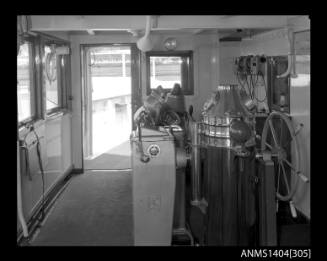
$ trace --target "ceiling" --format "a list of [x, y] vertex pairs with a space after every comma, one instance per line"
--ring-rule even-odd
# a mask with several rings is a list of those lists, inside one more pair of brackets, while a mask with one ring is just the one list
[[[240, 41], [241, 39], [248, 38], [261, 33], [287, 26], [289, 20], [297, 16], [249, 16], [221, 15], [219, 16], [151, 16], [151, 34], [177, 34], [188, 35], [214, 33], [219, 33], [219, 37], [221, 41]], [[44, 32], [54, 32], [72, 35], [101, 35], [124, 34], [132, 35], [138, 37], [144, 35], [146, 20], [146, 16], [109, 16], [31, 16], [32, 20], [32, 30]]]
[[[159, 30], [151, 31], [151, 34], [156, 35], [163, 35], [161, 34], [167, 35], [172, 34], [172, 35], [176, 34], [183, 35], [198, 35], [207, 34], [218, 33], [220, 41], [241, 41], [242, 39], [251, 37], [258, 34], [270, 31], [271, 29], [257, 29], [252, 29], [190, 29], [168, 30]], [[79, 36], [88, 35], [98, 35], [96, 36], [105, 35], [133, 35], [137, 37], [142, 35], [145, 33], [141, 30], [135, 35], [131, 32], [127, 30], [117, 30], [113, 31], [99, 30], [93, 30], [90, 32], [83, 30], [74, 30], [70, 31], [41, 31], [45, 33], [49, 33], [53, 32], [71, 35], [81, 35]]]

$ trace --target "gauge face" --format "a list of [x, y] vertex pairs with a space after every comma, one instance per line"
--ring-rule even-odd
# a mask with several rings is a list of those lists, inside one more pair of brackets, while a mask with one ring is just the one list
[[248, 124], [243, 121], [239, 120], [235, 120], [231, 123], [230, 128], [230, 136], [238, 142], [244, 143], [245, 142], [251, 137], [251, 130]]
[[46, 69], [47, 77], [50, 82], [55, 81], [57, 77], [57, 64], [56, 55], [53, 53], [48, 53], [46, 59]]
[[153, 144], [149, 146], [147, 151], [150, 156], [153, 157], [157, 157], [159, 155], [160, 151], [160, 147], [157, 145], [155, 144]]

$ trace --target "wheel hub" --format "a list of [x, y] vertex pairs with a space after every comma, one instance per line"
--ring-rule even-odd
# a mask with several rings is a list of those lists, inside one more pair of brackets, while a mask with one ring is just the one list
[[283, 160], [287, 158], [287, 155], [286, 151], [282, 148], [277, 148], [277, 150], [276, 150], [278, 162], [282, 162]]

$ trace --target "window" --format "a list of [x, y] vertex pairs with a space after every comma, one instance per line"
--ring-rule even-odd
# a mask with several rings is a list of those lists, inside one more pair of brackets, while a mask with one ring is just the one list
[[32, 50], [32, 45], [30, 42], [26, 42], [21, 45], [17, 58], [17, 90], [18, 112], [18, 122], [22, 122], [31, 119], [34, 115], [33, 101], [32, 97], [33, 89], [33, 70], [32, 57], [33, 59]]
[[71, 96], [70, 83], [70, 56], [68, 55], [59, 55], [60, 70], [60, 74], [59, 72], [61, 82], [60, 83], [61, 89], [60, 93], [61, 91], [61, 108], [69, 108], [69, 97]]
[[146, 58], [147, 74], [147, 95], [151, 94], [151, 90], [156, 88], [160, 85], [168, 92], [172, 89], [175, 83], [179, 83], [183, 91], [184, 95], [194, 95], [193, 78], [193, 51], [173, 51], [171, 52], [147, 52]]
[[17, 95], [18, 121], [19, 125], [32, 121], [45, 118], [45, 113], [51, 113], [59, 109], [71, 107], [68, 101], [71, 95], [70, 90], [71, 81], [70, 74], [70, 59], [69, 52], [67, 53], [64, 48], [56, 52], [56, 45], [64, 46], [68, 47], [67, 42], [61, 42], [43, 35], [26, 35], [19, 35], [18, 41], [21, 42], [17, 58]]
[[[308, 31], [305, 31], [294, 33], [294, 37], [295, 43], [294, 41], [295, 55], [296, 53], [295, 60], [295, 66], [297, 77], [295, 78], [291, 78], [291, 86], [294, 87], [306, 87], [307, 90], [310, 90], [310, 59], [310, 30], [306, 30]], [[303, 106], [303, 104], [300, 105]]]
[[54, 48], [54, 47], [46, 45], [45, 45], [44, 49], [44, 53], [45, 61], [43, 70], [45, 90], [46, 92], [46, 112], [50, 112], [59, 107], [60, 107], [59, 91], [58, 80], [59, 70], [57, 70], [59, 58], [56, 54]]
[[91, 72], [94, 77], [130, 77], [130, 63], [131, 65], [129, 50], [124, 47], [120, 47], [114, 46], [116, 47], [96, 47], [92, 48], [90, 55], [91, 61]]

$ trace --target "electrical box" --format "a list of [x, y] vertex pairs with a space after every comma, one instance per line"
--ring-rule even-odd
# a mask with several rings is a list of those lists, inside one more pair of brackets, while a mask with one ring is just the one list
[[269, 95], [268, 103], [269, 107], [274, 110], [286, 113], [290, 113], [290, 77], [289, 75], [285, 77], [281, 78], [277, 78], [277, 76], [282, 74], [287, 71], [288, 63], [288, 56], [275, 56], [269, 58], [268, 69], [268, 97]]

